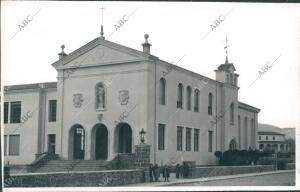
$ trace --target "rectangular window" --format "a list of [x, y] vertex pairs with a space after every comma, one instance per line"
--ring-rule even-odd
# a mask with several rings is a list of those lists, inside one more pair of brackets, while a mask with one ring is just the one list
[[213, 142], [213, 131], [208, 131], [208, 135], [209, 133], [208, 138], [208, 152], [212, 152], [212, 150], [213, 146], [212, 148]]
[[8, 102], [4, 102], [4, 124], [7, 124], [8, 122], [8, 117], [9, 107], [9, 103]]
[[193, 129], [189, 128], [186, 128], [186, 151], [191, 151], [191, 130]]
[[9, 155], [13, 156], [17, 156], [19, 155], [20, 139], [20, 135], [10, 135], [9, 138]]
[[19, 101], [15, 102], [11, 102], [10, 105], [11, 103], [10, 110], [11, 108], [10, 115], [10, 123], [20, 123], [21, 117], [21, 102]]
[[56, 115], [57, 105], [57, 101], [55, 100], [49, 100], [49, 112], [48, 121], [51, 122], [55, 122], [56, 120]]
[[182, 151], [182, 139], [183, 131], [183, 127], [178, 126], [177, 129], [177, 151]]
[[165, 148], [165, 124], [158, 124], [158, 150], [164, 150]]
[[7, 135], [4, 135], [4, 156], [8, 155], [7, 154]]
[[200, 130], [198, 129], [194, 129], [194, 151], [197, 152], [199, 151], [199, 134]]

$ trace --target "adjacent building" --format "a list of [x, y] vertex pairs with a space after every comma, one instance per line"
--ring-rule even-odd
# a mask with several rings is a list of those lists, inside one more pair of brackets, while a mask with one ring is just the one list
[[290, 148], [288, 142], [286, 142], [286, 140], [285, 135], [277, 132], [267, 131], [258, 131], [257, 148], [262, 151], [267, 150], [271, 150], [275, 152], [289, 152]]

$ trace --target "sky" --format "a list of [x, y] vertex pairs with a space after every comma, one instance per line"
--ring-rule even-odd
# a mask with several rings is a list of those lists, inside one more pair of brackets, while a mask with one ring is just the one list
[[[61, 50], [60, 46], [64, 43], [67, 54], [77, 49], [100, 35], [101, 17], [101, 6], [105, 8], [103, 12], [104, 35], [107, 40], [138, 50], [143, 50], [141, 45], [144, 41], [144, 34], [149, 34], [148, 41], [152, 44], [151, 53], [163, 60], [171, 63], [180, 60], [177, 65], [215, 80], [215, 69], [225, 61], [225, 54], [226, 36], [228, 40], [228, 53], [229, 61], [233, 63], [239, 76], [239, 101], [249, 104], [261, 109], [258, 118], [259, 123], [269, 124], [281, 127], [299, 127], [299, 84], [300, 80], [299, 71], [300, 4], [233, 3], [165, 2], [66, 2], [36, 1], [1, 1], [1, 85], [10, 85], [56, 81], [57, 73], [51, 64], [58, 60], [58, 54]], [[116, 26], [123, 17], [126, 21], [116, 31]], [[266, 65], [270, 67], [265, 72], [262, 68]]]

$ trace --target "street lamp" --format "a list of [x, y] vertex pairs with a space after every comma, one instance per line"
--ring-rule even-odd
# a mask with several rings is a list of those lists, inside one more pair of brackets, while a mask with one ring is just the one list
[[144, 136], [146, 133], [142, 127], [142, 130], [139, 132], [140, 136], [141, 143], [144, 143], [145, 139], [144, 140]]

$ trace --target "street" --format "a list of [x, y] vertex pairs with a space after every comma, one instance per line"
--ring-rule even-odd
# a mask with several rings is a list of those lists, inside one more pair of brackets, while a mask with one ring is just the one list
[[294, 186], [295, 184], [295, 172], [289, 172], [287, 173], [277, 173], [265, 175], [253, 176], [238, 178], [227, 179], [221, 180], [208, 181], [202, 182], [204, 181], [195, 182], [191, 183], [191, 182], [187, 183], [175, 184], [171, 186], [224, 186]]

